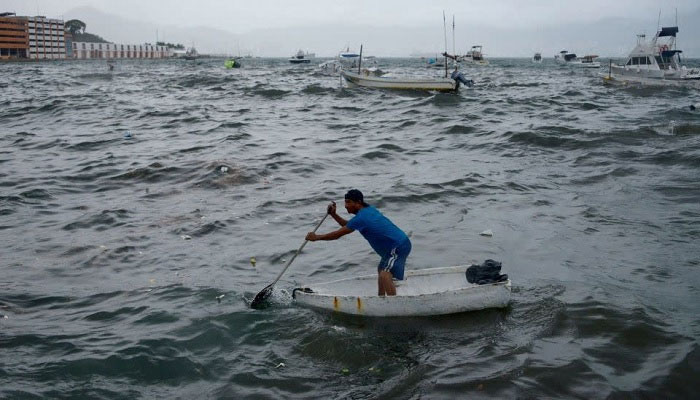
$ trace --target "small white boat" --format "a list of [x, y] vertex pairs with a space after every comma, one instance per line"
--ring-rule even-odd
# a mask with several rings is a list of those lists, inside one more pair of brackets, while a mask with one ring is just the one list
[[559, 54], [554, 56], [555, 61], [557, 62], [564, 63], [568, 63], [577, 60], [577, 57], [575, 53], [570, 53], [566, 50], [563, 50], [559, 52]]
[[289, 59], [289, 62], [293, 64], [306, 64], [310, 63], [312, 58], [315, 58], [315, 53], [310, 53], [306, 52], [306, 54], [303, 50], [299, 50], [296, 54]]
[[480, 285], [468, 283], [465, 273], [468, 266], [457, 266], [407, 271], [403, 281], [395, 281], [397, 296], [377, 296], [377, 274], [310, 285], [294, 289], [293, 295], [297, 304], [319, 309], [355, 315], [387, 317], [428, 316], [449, 314], [493, 308], [503, 308], [509, 304], [511, 292], [511, 281], [507, 280], [502, 282]]
[[187, 50], [184, 56], [184, 59], [187, 60], [196, 60], [199, 56], [199, 54], [196, 49], [193, 46], [188, 49]]
[[345, 50], [340, 52], [338, 57], [341, 59], [356, 59], [360, 57], [360, 54], [350, 50], [348, 46]]
[[457, 91], [458, 85], [455, 80], [448, 78], [412, 78], [382, 77], [372, 76], [366, 73], [361, 74], [344, 70], [340, 73], [350, 86], [358, 86], [385, 89], [414, 90], [452, 91]]
[[485, 59], [483, 54], [481, 45], [474, 45], [471, 49], [461, 60], [466, 63], [469, 64], [481, 65], [484, 66], [489, 65], [489, 62]]
[[596, 55], [587, 55], [583, 57], [572, 63], [572, 65], [579, 67], [586, 68], [600, 68], [600, 62], [594, 60], [599, 57]]
[[682, 64], [680, 55], [683, 51], [676, 48], [676, 36], [679, 31], [677, 26], [672, 27], [662, 27], [656, 34], [651, 42], [647, 42], [644, 35], [638, 35], [637, 45], [630, 53], [625, 65], [610, 65], [608, 75], [603, 79], [611, 81], [633, 82], [655, 84], [682, 84], [692, 82], [696, 85], [700, 82], [700, 72], [696, 69], [689, 69]]
[[600, 62], [594, 60], [599, 57], [596, 55], [587, 55], [581, 58], [580, 58], [574, 53], [570, 53], [566, 50], [562, 50], [559, 55], [555, 55], [555, 61], [571, 66], [585, 68], [600, 68]]

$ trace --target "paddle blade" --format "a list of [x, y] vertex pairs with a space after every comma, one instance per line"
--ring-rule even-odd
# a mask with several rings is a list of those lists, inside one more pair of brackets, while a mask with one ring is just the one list
[[251, 303], [251, 308], [256, 309], [264, 309], [269, 305], [268, 301], [273, 292], [273, 285], [269, 285], [257, 294], [254, 299]]

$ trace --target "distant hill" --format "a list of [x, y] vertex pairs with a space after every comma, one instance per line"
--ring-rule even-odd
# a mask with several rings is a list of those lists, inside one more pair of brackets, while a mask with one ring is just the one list
[[78, 32], [73, 35], [73, 41], [78, 42], [107, 43], [111, 43], [98, 35], [89, 33], [82, 33]]

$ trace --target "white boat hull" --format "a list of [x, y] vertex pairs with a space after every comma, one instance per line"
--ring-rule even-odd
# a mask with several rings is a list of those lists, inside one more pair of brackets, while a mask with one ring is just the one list
[[572, 65], [581, 68], [600, 68], [601, 66], [600, 62], [590, 62], [586, 63], [580, 62], [573, 62]]
[[360, 75], [356, 73], [342, 70], [341, 74], [349, 84], [358, 86], [374, 88], [405, 90], [423, 90], [446, 91], [455, 91], [457, 86], [455, 81], [447, 78], [439, 79], [414, 79], [388, 78]]
[[395, 281], [397, 288], [397, 296], [377, 296], [377, 274], [306, 286], [294, 290], [294, 296], [297, 304], [314, 308], [346, 314], [379, 317], [428, 316], [449, 314], [493, 308], [502, 308], [507, 306], [510, 300], [511, 290], [511, 280], [492, 284], [478, 285], [467, 282], [465, 273], [468, 265], [408, 271], [403, 281]]
[[473, 65], [486, 66], [490, 65], [489, 64], [489, 61], [485, 60], [476, 60], [466, 59], [461, 61], [465, 64]]
[[674, 81], [678, 82], [691, 81], [700, 81], [700, 72], [693, 70], [674, 70], [668, 71], [657, 69], [638, 68], [613, 65], [610, 68], [610, 73], [612, 76], [621, 80], [640, 81], [656, 80], [657, 81]]

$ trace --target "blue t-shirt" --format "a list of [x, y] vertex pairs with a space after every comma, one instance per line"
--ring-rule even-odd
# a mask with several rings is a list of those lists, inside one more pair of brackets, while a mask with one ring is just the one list
[[350, 229], [359, 231], [372, 247], [380, 256], [384, 257], [389, 255], [392, 249], [397, 247], [408, 239], [407, 235], [374, 207], [369, 206], [361, 209], [346, 225]]

